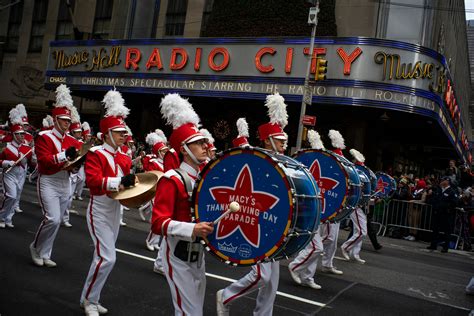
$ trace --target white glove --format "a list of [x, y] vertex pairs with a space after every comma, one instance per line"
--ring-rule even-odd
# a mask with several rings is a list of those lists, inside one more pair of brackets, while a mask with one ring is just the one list
[[4, 160], [2, 163], [2, 168], [8, 168], [14, 165], [14, 161], [8, 160]]

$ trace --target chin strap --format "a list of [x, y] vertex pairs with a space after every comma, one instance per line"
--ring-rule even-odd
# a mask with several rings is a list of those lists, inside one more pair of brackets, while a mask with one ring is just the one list
[[196, 165], [200, 165], [201, 163], [201, 161], [200, 163], [192, 152], [187, 145], [188, 144], [183, 144], [183, 147], [192, 160]]
[[112, 135], [112, 130], [110, 130], [108, 131], [109, 137], [111, 142], [115, 148], [119, 148], [118, 147], [115, 142]]
[[272, 148], [274, 152], [279, 153], [279, 151], [278, 151], [274, 142], [273, 137], [270, 136], [269, 138]]
[[59, 131], [63, 133], [64, 134], [65, 134], [67, 130], [64, 130], [62, 129], [60, 124], [59, 123], [57, 116], [56, 115], [54, 119], [56, 123], [57, 128], [58, 126]]

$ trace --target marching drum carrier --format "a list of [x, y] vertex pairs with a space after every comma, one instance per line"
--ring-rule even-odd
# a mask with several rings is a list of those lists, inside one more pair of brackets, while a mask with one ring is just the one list
[[325, 149], [305, 149], [297, 152], [294, 156], [296, 160], [307, 166], [321, 191], [322, 201], [321, 222], [331, 221], [332, 222], [338, 222], [350, 215], [350, 214], [358, 204], [361, 197], [361, 182], [360, 177], [352, 162], [343, 157]]
[[231, 149], [219, 154], [215, 159], [210, 161], [202, 171], [193, 192], [193, 215], [195, 222], [212, 222], [226, 212], [232, 202], [240, 203], [240, 209], [226, 215], [217, 223], [213, 232], [201, 241], [208, 251], [227, 264], [237, 266], [251, 265], [264, 261], [272, 261], [287, 258], [303, 249], [312, 238], [313, 233], [317, 230], [320, 219], [320, 202], [318, 186], [309, 172], [301, 163], [289, 157], [261, 149], [249, 147]]

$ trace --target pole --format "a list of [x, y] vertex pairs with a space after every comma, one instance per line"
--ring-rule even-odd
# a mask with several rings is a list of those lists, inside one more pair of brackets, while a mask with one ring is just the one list
[[[311, 66], [313, 58], [314, 42], [315, 37], [316, 33], [317, 23], [317, 15], [316, 20], [313, 26], [311, 35], [310, 46], [310, 53], [308, 62], [306, 75], [304, 83], [303, 95], [302, 99], [301, 110], [299, 121], [296, 148], [297, 151], [301, 149], [302, 138], [303, 130], [303, 126], [302, 122], [305, 115], [306, 109], [306, 104], [311, 105], [312, 101], [312, 94], [309, 88], [309, 79], [311, 71]], [[315, 5], [316, 9], [316, 15], [319, 11], [319, 0], [317, 0]]]

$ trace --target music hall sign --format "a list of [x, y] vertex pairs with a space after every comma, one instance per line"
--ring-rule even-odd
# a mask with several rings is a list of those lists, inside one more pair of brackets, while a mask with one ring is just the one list
[[[258, 99], [262, 99], [268, 94], [278, 91], [289, 101], [301, 102], [309, 55], [309, 38], [177, 38], [168, 39], [73, 41], [63, 41], [51, 42], [46, 75], [46, 85], [51, 88], [63, 82], [75, 89], [106, 90], [113, 86], [123, 91], [163, 94], [172, 91], [187, 95]], [[313, 103], [334, 103], [386, 108], [424, 115], [438, 120], [453, 144], [464, 138], [459, 108], [456, 102], [454, 85], [446, 68], [445, 58], [433, 50], [416, 45], [395, 41], [357, 37], [345, 38], [318, 38], [315, 43], [311, 68], [312, 79], [316, 70], [316, 57], [328, 60], [327, 80], [310, 82]]]

